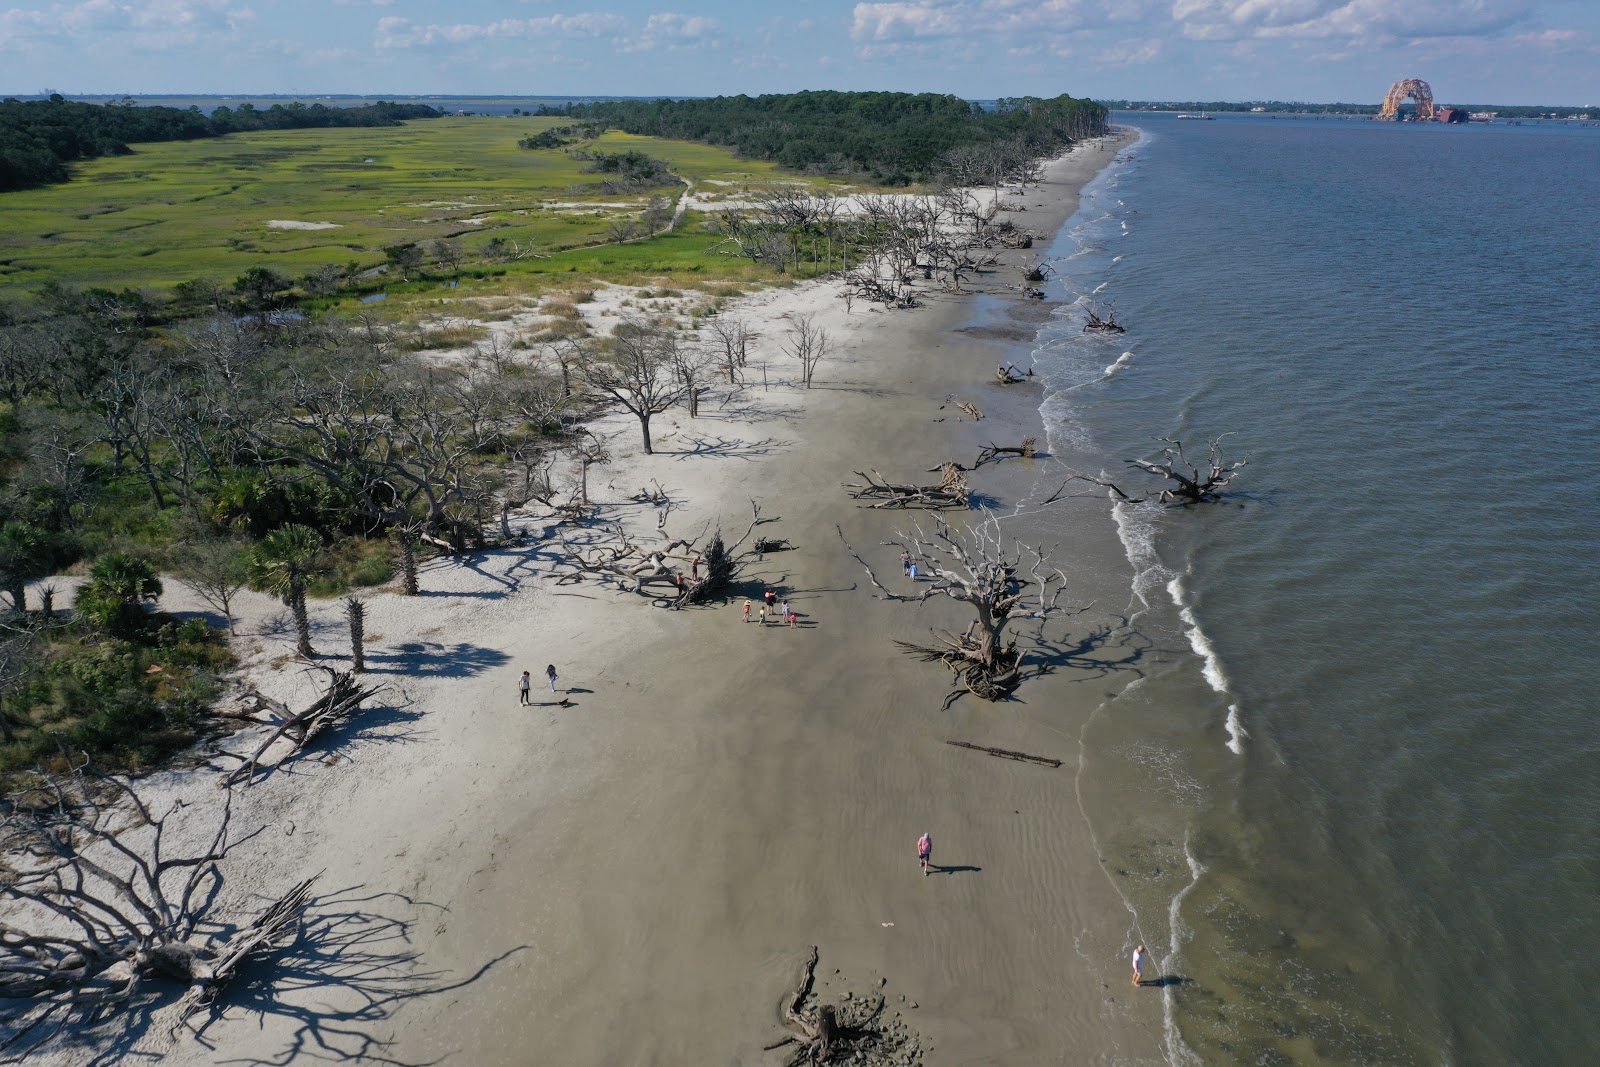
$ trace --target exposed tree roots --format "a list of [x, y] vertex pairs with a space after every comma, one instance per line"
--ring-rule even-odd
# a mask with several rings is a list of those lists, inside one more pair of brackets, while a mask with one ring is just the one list
[[785, 1024], [795, 1032], [765, 1046], [766, 1052], [795, 1045], [785, 1062], [787, 1067], [846, 1063], [886, 1067], [920, 1062], [922, 1048], [904, 1024], [885, 1017], [885, 999], [879, 990], [863, 996], [846, 992], [838, 1005], [815, 1002], [815, 973], [819, 960], [819, 949], [812, 947], [804, 964], [796, 990], [785, 998], [781, 1014]]

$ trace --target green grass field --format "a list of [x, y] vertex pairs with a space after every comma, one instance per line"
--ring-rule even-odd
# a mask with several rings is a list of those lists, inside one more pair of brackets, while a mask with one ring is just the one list
[[[295, 278], [326, 264], [379, 265], [385, 246], [440, 237], [458, 237], [471, 254], [492, 235], [529, 244], [542, 253], [576, 250], [547, 259], [524, 259], [506, 267], [508, 274], [681, 272], [733, 276], [747, 273], [729, 258], [703, 254], [710, 241], [698, 228], [634, 244], [599, 248], [614, 217], [641, 210], [645, 197], [598, 195], [599, 176], [580, 173], [583, 165], [558, 150], [519, 150], [517, 139], [566, 119], [465, 117], [418, 121], [390, 128], [258, 132], [200, 141], [139, 145], [131, 155], [79, 164], [67, 184], [0, 195], [0, 284], [26, 291], [51, 280], [81, 286], [163, 288], [202, 276], [226, 284], [252, 266], [266, 266]], [[728, 183], [730, 191], [783, 179], [773, 164], [739, 160], [721, 148], [612, 133], [592, 144], [602, 151], [636, 148], [666, 160], [688, 180]], [[285, 229], [269, 227], [269, 220], [335, 224], [328, 229]], [[660, 190], [674, 199], [681, 190]]]

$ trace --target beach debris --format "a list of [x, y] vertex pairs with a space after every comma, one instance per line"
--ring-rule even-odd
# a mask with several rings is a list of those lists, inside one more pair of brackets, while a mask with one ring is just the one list
[[1059, 768], [1062, 764], [1061, 760], [1052, 758], [1033, 755], [1026, 753], [980, 745], [968, 742], [956, 740], [947, 740], [945, 744], [986, 753], [997, 757], [1019, 761], [1033, 763], [1053, 768]]
[[973, 421], [981, 421], [984, 417], [982, 412], [973, 402], [957, 400], [953, 395], [946, 402], [953, 402], [957, 408]]
[[876, 501], [865, 506], [876, 509], [893, 508], [968, 508], [970, 501], [970, 489], [958, 464], [946, 463], [939, 469], [942, 476], [938, 485], [924, 486], [889, 482], [879, 471], [855, 472], [862, 481], [858, 483], [842, 483], [854, 499]]
[[1024, 269], [1024, 281], [1031, 283], [1037, 283], [1045, 281], [1049, 275], [1055, 273], [1054, 268], [1036, 257], [1029, 260]]
[[960, 687], [946, 697], [944, 708], [968, 692], [987, 700], [1005, 699], [1020, 684], [1024, 657], [1014, 638], [1007, 639], [1007, 627], [1025, 620], [1043, 621], [1059, 614], [1079, 614], [1088, 608], [1066, 609], [1059, 604], [1068, 581], [1064, 572], [1051, 564], [1049, 550], [1005, 538], [998, 517], [989, 514], [981, 521], [960, 531], [935, 515], [931, 534], [917, 526], [882, 544], [900, 549], [919, 562], [928, 579], [907, 594], [890, 590], [835, 526], [844, 548], [865, 570], [880, 600], [919, 604], [941, 595], [969, 606], [977, 616], [963, 634], [934, 630], [935, 645], [894, 642], [903, 652], [928, 662], [941, 662], [952, 670]]
[[1000, 446], [991, 442], [982, 449], [971, 466], [964, 466], [953, 461], [943, 464], [938, 467], [929, 469], [929, 473], [939, 473], [947, 467], [952, 467], [959, 471], [973, 471], [990, 462], [998, 462], [1003, 456], [1014, 455], [1024, 458], [1034, 458], [1038, 455], [1037, 448], [1037, 437], [1026, 436], [1018, 446]]
[[[871, 1065], [897, 1063], [919, 1056], [923, 1048], [904, 1023], [883, 1017], [886, 1003], [883, 993], [857, 995], [848, 991], [841, 994], [839, 1004], [812, 1003], [819, 950], [813, 945], [804, 963], [796, 990], [784, 998], [781, 1014], [784, 1024], [796, 1031], [764, 1046], [764, 1052], [796, 1045], [786, 1062], [787, 1067], [841, 1063]], [[881, 990], [887, 982], [881, 977], [876, 987]]]
[[1107, 318], [1103, 319], [1099, 316], [1096, 308], [1092, 306], [1088, 309], [1088, 320], [1083, 328], [1083, 332], [1097, 332], [1120, 333], [1125, 332], [1125, 327], [1116, 321], [1116, 312], [1114, 308], [1110, 310]]
[[1025, 374], [1019, 371], [1013, 362], [996, 367], [996, 380], [1003, 385], [1020, 384], [1031, 380], [1032, 376], [1031, 370]]
[[176, 1003], [174, 1031], [211, 1006], [244, 959], [286, 945], [296, 937], [316, 876], [297, 883], [253, 916], [211, 917], [223, 879], [218, 864], [238, 841], [230, 840], [231, 792], [213, 829], [196, 848], [171, 854], [167, 823], [181, 804], [158, 817], [128, 782], [96, 771], [85, 758], [65, 776], [40, 775], [26, 793], [15, 795], [0, 828], [0, 853], [6, 857], [6, 877], [0, 884], [7, 915], [0, 937], [0, 1056], [13, 1063], [63, 1033], [126, 1011], [132, 1027], [151, 1006], [150, 995], [162, 986], [185, 990]]
[[227, 789], [242, 782], [247, 786], [254, 782], [267, 752], [282, 739], [289, 743], [289, 749], [273, 765], [280, 766], [303, 751], [309, 742], [320, 733], [352, 717], [366, 700], [384, 688], [382, 684], [363, 686], [357, 682], [355, 674], [319, 665], [307, 670], [321, 670], [326, 676], [326, 687], [321, 695], [303, 710], [297, 713], [291, 712], [285, 704], [252, 689], [244, 697], [255, 705], [237, 718], [274, 723], [275, 727], [261, 742], [249, 758], [219, 749], [219, 754], [242, 760], [241, 765], [224, 778], [222, 785]]
[[[1158, 492], [1156, 499], [1158, 503], [1180, 506], [1219, 501], [1239, 470], [1248, 465], [1249, 459], [1228, 462], [1221, 456], [1220, 443], [1229, 433], [1213, 439], [1209, 446], [1203, 475], [1200, 467], [1190, 462], [1185, 455], [1181, 441], [1174, 439], [1159, 439], [1165, 446], [1160, 461], [1130, 460], [1129, 465], [1168, 480], [1171, 484]], [[1130, 503], [1144, 503], [1145, 497], [1134, 498], [1110, 480], [1075, 472], [1069, 480], [1083, 480], [1110, 489], [1120, 499]]]

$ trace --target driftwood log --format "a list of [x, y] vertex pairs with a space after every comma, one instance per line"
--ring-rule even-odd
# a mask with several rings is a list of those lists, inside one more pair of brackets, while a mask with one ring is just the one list
[[958, 464], [948, 463], [940, 467], [941, 481], [936, 485], [915, 485], [889, 482], [883, 475], [875, 470], [869, 472], [855, 471], [862, 482], [843, 484], [853, 498], [874, 501], [864, 506], [876, 509], [897, 508], [968, 508], [970, 501], [970, 489]]
[[326, 688], [320, 696], [299, 713], [291, 712], [286, 705], [255, 690], [246, 695], [254, 701], [254, 708], [246, 713], [247, 718], [274, 723], [275, 727], [248, 758], [224, 752], [242, 760], [242, 764], [222, 781], [225, 788], [241, 783], [251, 785], [262, 766], [262, 759], [278, 741], [288, 741], [289, 749], [274, 765], [279, 765], [299, 754], [318, 734], [347, 720], [358, 712], [365, 701], [383, 688], [381, 684], [362, 686], [353, 674], [324, 666], [317, 668], [326, 674]]

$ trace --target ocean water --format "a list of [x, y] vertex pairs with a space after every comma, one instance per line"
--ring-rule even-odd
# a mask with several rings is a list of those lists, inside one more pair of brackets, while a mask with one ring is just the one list
[[[1042, 410], [1059, 460], [1136, 492], [1153, 484], [1125, 461], [1159, 454], [1159, 438], [1180, 438], [1196, 460], [1218, 435], [1226, 458], [1249, 458], [1227, 502], [1187, 511], [1108, 502], [1131, 573], [1122, 642], [1138, 651], [1084, 733], [1083, 801], [1107, 870], [1130, 903], [1162, 977], [1168, 1057], [1173, 1063], [1580, 1064], [1600, 1058], [1600, 843], [1600, 683], [1600, 551], [1600, 130], [1571, 127], [1436, 126], [1232, 117], [1201, 123], [1128, 115], [1142, 138], [1095, 182], [1051, 251], [1065, 305], [1041, 332], [1035, 358], [1049, 390]], [[1107, 338], [1080, 332], [1089, 301], [1115, 307], [1128, 333]]]

